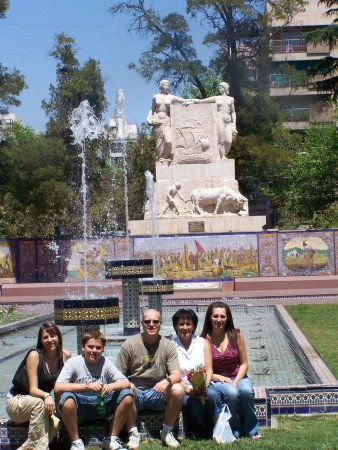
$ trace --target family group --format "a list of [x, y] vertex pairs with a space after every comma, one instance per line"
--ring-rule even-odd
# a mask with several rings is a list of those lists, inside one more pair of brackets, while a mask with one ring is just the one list
[[115, 450], [124, 448], [119, 438], [120, 431], [124, 425], [128, 431], [128, 450], [137, 450], [140, 444], [140, 435], [137, 425], [137, 413], [145, 409], [163, 411], [163, 427], [160, 433], [161, 442], [169, 448], [177, 448], [180, 444], [173, 433], [173, 427], [182, 408], [192, 429], [198, 430], [206, 438], [212, 438], [212, 431], [224, 404], [228, 405], [231, 415], [230, 424], [234, 437], [246, 436], [256, 439], [261, 437], [258, 431], [258, 419], [255, 413], [253, 386], [247, 375], [248, 363], [244, 338], [240, 330], [235, 328], [230, 308], [224, 302], [214, 302], [207, 309], [201, 336], [195, 334], [199, 319], [192, 309], [181, 308], [171, 317], [177, 337], [172, 341], [160, 334], [162, 319], [160, 313], [153, 309], [145, 310], [142, 319], [143, 332], [126, 339], [122, 345], [115, 364], [103, 355], [107, 338], [96, 328], [85, 333], [82, 338], [82, 354], [74, 357], [62, 347], [62, 336], [58, 327], [52, 322], [43, 323], [39, 331], [36, 349], [30, 350], [14, 376], [12, 387], [7, 395], [6, 409], [8, 414], [15, 423], [29, 422], [28, 438], [19, 450], [46, 450], [57, 435], [62, 421], [70, 437], [71, 450], [84, 450], [85, 446], [79, 435], [78, 424], [84, 421], [106, 418], [110, 421], [109, 435], [103, 439], [103, 450]]

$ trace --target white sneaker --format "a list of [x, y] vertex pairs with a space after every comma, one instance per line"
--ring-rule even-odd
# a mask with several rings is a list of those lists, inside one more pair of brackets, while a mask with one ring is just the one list
[[104, 437], [102, 449], [105, 450], [128, 450], [124, 448], [119, 438], [117, 438], [113, 440], [112, 441], [110, 437], [106, 437], [105, 439]]
[[139, 448], [140, 440], [140, 435], [137, 431], [133, 431], [129, 436], [129, 440], [127, 446], [129, 450], [135, 450]]
[[161, 430], [160, 433], [161, 440], [163, 444], [170, 448], [177, 448], [181, 445], [180, 444], [175, 438], [172, 432], [166, 432], [163, 430]]
[[77, 441], [72, 442], [71, 449], [69, 450], [85, 450], [85, 447], [83, 441], [80, 439]]

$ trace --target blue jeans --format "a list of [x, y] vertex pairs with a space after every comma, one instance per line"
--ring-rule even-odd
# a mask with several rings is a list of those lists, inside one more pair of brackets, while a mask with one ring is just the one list
[[[78, 421], [79, 423], [85, 420], [90, 420], [103, 419], [97, 412], [97, 396], [80, 393], [68, 392], [64, 392], [61, 396], [58, 407], [62, 415], [62, 408], [67, 398], [72, 398], [74, 401], [77, 409]], [[123, 389], [119, 391], [114, 391], [104, 396], [105, 408], [106, 412], [104, 417], [108, 417], [113, 415], [120, 402], [128, 395], [132, 395], [132, 392], [128, 389]]]
[[252, 383], [248, 377], [247, 377], [239, 381], [237, 387], [228, 383], [215, 382], [215, 387], [221, 399], [222, 404], [227, 404], [232, 416], [229, 422], [234, 435], [238, 437], [243, 433], [247, 436], [254, 436], [258, 431], [259, 420], [258, 419], [255, 412], [254, 401], [254, 392]]
[[137, 411], [141, 411], [147, 409], [158, 411], [162, 411], [165, 409], [166, 405], [164, 401], [164, 394], [156, 392], [153, 388], [145, 389], [137, 389], [137, 397], [135, 402], [136, 404]]
[[218, 415], [218, 411], [222, 408], [222, 403], [219, 394], [212, 383], [207, 390], [206, 400], [205, 405], [199, 400], [186, 394], [184, 395], [183, 402], [183, 407], [191, 420], [194, 424], [198, 426], [199, 431], [209, 432], [211, 438], [214, 423], [215, 425], [215, 420]]

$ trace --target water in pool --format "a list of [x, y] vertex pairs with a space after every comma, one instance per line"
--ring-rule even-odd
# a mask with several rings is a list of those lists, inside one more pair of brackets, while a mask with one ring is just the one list
[[[306, 368], [302, 365], [286, 335], [282, 325], [276, 316], [274, 307], [232, 306], [235, 326], [241, 329], [245, 337], [249, 363], [249, 375], [255, 386], [280, 386], [310, 384], [311, 380]], [[12, 378], [17, 367], [28, 350], [35, 347], [39, 325], [27, 328], [1, 336], [0, 357], [0, 418], [8, 417], [5, 410], [5, 402], [6, 394], [10, 387]], [[101, 330], [105, 333], [108, 339], [105, 351], [105, 355], [115, 361], [120, 345], [117, 337], [123, 335], [122, 317], [119, 324], [102, 326]], [[74, 356], [76, 353], [77, 332], [75, 327], [61, 327], [64, 341], [64, 347], [70, 350]], [[163, 313], [163, 323], [161, 334], [173, 338], [175, 334], [170, 318], [179, 307], [175, 306], [165, 307]], [[201, 330], [204, 319], [206, 307], [199, 306], [195, 309], [199, 318], [199, 324], [197, 330], [197, 335]]]

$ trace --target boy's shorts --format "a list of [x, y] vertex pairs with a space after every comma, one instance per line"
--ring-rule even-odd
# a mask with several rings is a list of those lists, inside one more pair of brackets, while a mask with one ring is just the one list
[[128, 389], [123, 389], [119, 391], [114, 391], [104, 396], [105, 408], [105, 415], [99, 415], [97, 411], [97, 395], [94, 394], [90, 395], [84, 393], [64, 392], [61, 396], [58, 406], [60, 412], [62, 415], [62, 408], [67, 398], [73, 398], [76, 405], [78, 417], [78, 423], [87, 420], [97, 420], [114, 415], [116, 409], [121, 401], [128, 395], [132, 395], [132, 392]]

